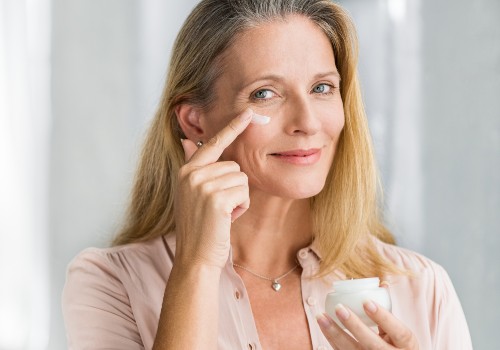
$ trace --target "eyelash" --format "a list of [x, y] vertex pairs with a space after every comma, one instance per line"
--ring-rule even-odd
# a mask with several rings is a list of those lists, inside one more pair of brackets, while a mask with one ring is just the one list
[[331, 84], [325, 83], [318, 83], [320, 84], [315, 85], [312, 90], [313, 90], [319, 86], [326, 86], [330, 89], [329, 90], [328, 92], [323, 92], [318, 94], [326, 95], [330, 95], [334, 93], [337, 87]]
[[[329, 87], [329, 91], [325, 92], [320, 92], [316, 93], [324, 96], [331, 95], [337, 90], [337, 87], [331, 84], [325, 83], [319, 83], [312, 88], [311, 92], [315, 93], [314, 92], [314, 89], [322, 85]], [[255, 97], [256, 94], [260, 92], [268, 91], [276, 95], [271, 89], [261, 89], [254, 91], [251, 95], [251, 99], [254, 101], [262, 103], [266, 102], [272, 99], [274, 97], [268, 98], [259, 98]]]
[[275, 95], [277, 95], [270, 89], [259, 89], [259, 90], [252, 92], [251, 96], [252, 100], [257, 101], [261, 101], [259, 102], [266, 101], [267, 101], [271, 99], [272, 98], [257, 98], [256, 95], [257, 94], [264, 91], [269, 92]]

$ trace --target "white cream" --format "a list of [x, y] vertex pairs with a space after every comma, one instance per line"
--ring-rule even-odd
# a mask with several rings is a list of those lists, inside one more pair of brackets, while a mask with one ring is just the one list
[[264, 125], [269, 123], [271, 118], [267, 116], [260, 115], [254, 112], [252, 116], [252, 118], [251, 123], [260, 125]]
[[363, 303], [369, 300], [372, 300], [387, 310], [391, 311], [391, 300], [387, 289], [380, 286], [380, 281], [378, 277], [368, 278], [337, 281], [333, 283], [334, 292], [328, 294], [326, 298], [325, 309], [327, 314], [341, 327], [345, 328], [335, 315], [335, 307], [339, 304], [346, 306], [362, 320], [367, 326], [372, 327], [377, 325], [364, 313]]

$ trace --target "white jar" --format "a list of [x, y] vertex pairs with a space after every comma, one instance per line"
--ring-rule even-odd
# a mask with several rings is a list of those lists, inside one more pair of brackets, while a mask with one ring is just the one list
[[325, 309], [327, 314], [335, 320], [340, 327], [345, 328], [335, 315], [335, 308], [338, 304], [342, 304], [354, 312], [367, 326], [372, 327], [377, 325], [364, 313], [363, 303], [370, 299], [391, 312], [391, 300], [387, 289], [380, 286], [380, 281], [378, 277], [368, 278], [347, 280], [337, 281], [333, 283], [334, 292], [328, 294], [326, 298]]

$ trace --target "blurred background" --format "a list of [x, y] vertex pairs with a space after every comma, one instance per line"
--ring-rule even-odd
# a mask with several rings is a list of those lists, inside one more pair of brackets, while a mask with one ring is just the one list
[[[181, 24], [197, 1], [131, 0], [0, 0], [0, 349], [66, 349], [66, 342], [60, 304], [66, 266], [77, 253], [88, 246], [107, 246], [123, 215], [140, 146], [146, 128], [156, 108], [166, 71], [172, 43]], [[498, 350], [497, 330], [500, 319], [500, 117], [500, 0], [347, 0], [339, 2], [349, 10], [358, 28], [360, 41], [360, 71], [365, 101], [385, 189], [387, 221], [401, 245], [425, 254], [445, 267], [451, 276], [467, 317], [475, 349]]]

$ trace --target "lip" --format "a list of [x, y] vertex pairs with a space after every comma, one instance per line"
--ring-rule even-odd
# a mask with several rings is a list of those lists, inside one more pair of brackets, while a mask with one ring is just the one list
[[286, 151], [282, 151], [270, 154], [270, 156], [285, 162], [297, 165], [310, 165], [314, 164], [320, 160], [321, 156], [321, 149], [317, 148], [313, 148], [309, 149], [299, 149]]

